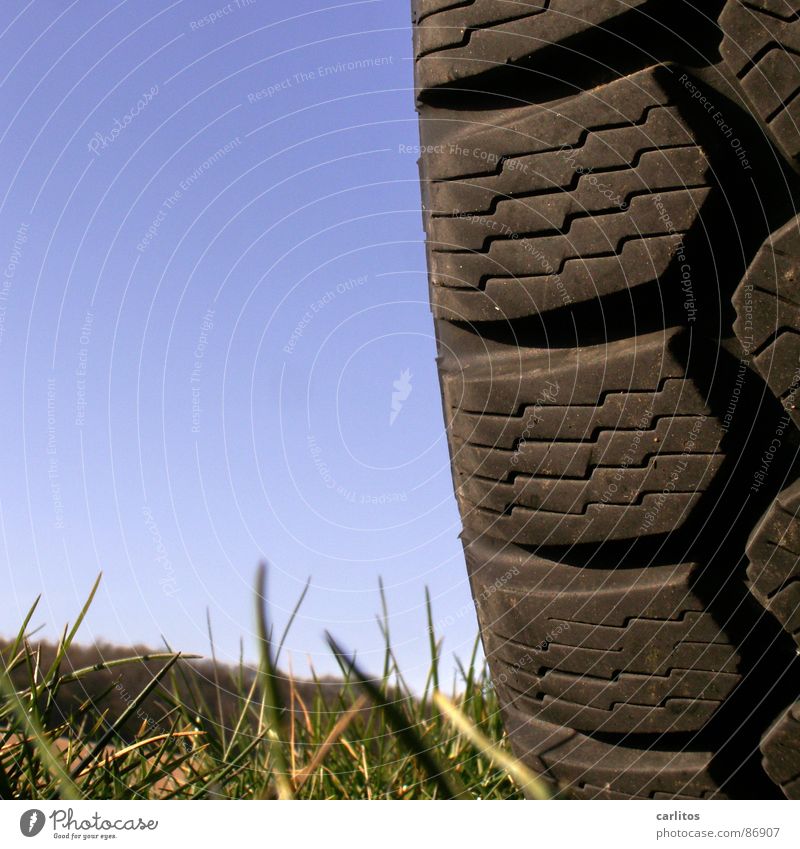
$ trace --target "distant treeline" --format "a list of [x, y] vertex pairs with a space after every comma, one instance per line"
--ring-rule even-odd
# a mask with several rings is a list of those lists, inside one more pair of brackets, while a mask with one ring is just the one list
[[[254, 667], [215, 664], [208, 660], [188, 660], [179, 662], [132, 714], [121, 727], [121, 737], [128, 741], [149, 734], [167, 733], [171, 726], [170, 712], [176, 697], [194, 710], [228, 727], [235, 723], [242, 705], [242, 695], [250, 691], [256, 676]], [[82, 704], [89, 701], [105, 714], [105, 723], [98, 733], [119, 718], [165, 663], [164, 659], [146, 660], [142, 659], [109, 669], [100, 668], [74, 682], [63, 685], [52, 702], [53, 719], [74, 723]], [[277, 680], [281, 699], [288, 708], [292, 689], [295, 695], [292, 706], [298, 717], [302, 718], [303, 710], [340, 712], [342, 705], [352, 703], [352, 695], [344, 695], [342, 682], [329, 678], [313, 681], [293, 679], [292, 686], [287, 678]], [[71, 646], [61, 667], [62, 674], [133, 656], [145, 657], [160, 653], [140, 646], [126, 647], [98, 643], [90, 646]], [[31, 646], [38, 654], [40, 667], [48, 669], [56, 657], [56, 646], [48, 641]], [[30, 670], [21, 665], [11, 673], [17, 688], [25, 688], [30, 680]], [[7, 660], [11, 645], [0, 638], [0, 649]], [[260, 698], [256, 688], [255, 699]]]

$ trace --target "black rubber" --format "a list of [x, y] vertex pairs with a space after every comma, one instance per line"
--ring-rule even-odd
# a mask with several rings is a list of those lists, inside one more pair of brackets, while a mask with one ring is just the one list
[[800, 119], [800, 0], [418, 0], [414, 3], [417, 102], [420, 115], [423, 212], [443, 400], [467, 562], [487, 656], [515, 753], [568, 794], [582, 798], [800, 798], [800, 480], [797, 390], [800, 385]]

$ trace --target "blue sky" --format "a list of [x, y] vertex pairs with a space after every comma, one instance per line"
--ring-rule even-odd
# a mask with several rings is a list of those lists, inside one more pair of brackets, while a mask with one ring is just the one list
[[321, 673], [335, 671], [321, 634], [328, 627], [372, 669], [379, 669], [378, 578], [385, 582], [396, 649], [410, 680], [420, 684], [428, 661], [423, 589], [428, 584], [447, 653], [469, 654], [476, 630], [461, 553], [435, 365], [414, 146], [418, 141], [412, 86], [410, 10], [401, 0], [266, 2], [8, 0], [2, 17], [0, 175], [0, 390], [4, 421], [0, 452], [0, 560], [4, 572], [1, 632], [10, 634], [37, 593], [45, 593], [35, 623], [51, 638], [75, 615], [98, 571], [104, 571], [103, 587], [82, 631], [82, 639], [158, 645], [162, 636], [183, 651], [207, 651], [206, 607], [222, 659], [236, 660], [240, 637], [253, 655], [252, 586], [258, 559], [269, 560], [272, 615], [280, 629], [309, 576], [312, 586], [287, 643], [297, 674], [305, 674], [309, 657]]

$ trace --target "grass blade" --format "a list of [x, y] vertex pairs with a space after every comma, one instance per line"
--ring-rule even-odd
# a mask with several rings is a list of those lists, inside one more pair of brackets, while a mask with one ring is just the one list
[[367, 704], [367, 699], [365, 695], [361, 695], [351, 707], [344, 713], [340, 715], [335, 724], [324, 741], [317, 750], [308, 765], [294, 775], [294, 785], [296, 791], [300, 790], [307, 780], [320, 767], [329, 751], [344, 732]]
[[433, 698], [436, 705], [456, 729], [498, 767], [506, 771], [514, 780], [527, 798], [542, 800], [551, 799], [553, 795], [545, 783], [526, 766], [496, 746], [475, 726], [467, 718], [454, 703], [440, 692], [435, 692]]
[[51, 679], [58, 669], [65, 655], [85, 618], [92, 603], [102, 578], [102, 571], [98, 575], [90, 591], [89, 595], [80, 612], [73, 626], [65, 638], [60, 641], [57, 653], [45, 680]]
[[463, 788], [458, 787], [446, 770], [438, 764], [429, 747], [425, 745], [403, 712], [381, 692], [380, 688], [358, 668], [354, 660], [348, 657], [330, 634], [326, 632], [326, 639], [333, 652], [349, 669], [356, 682], [367, 694], [384, 717], [387, 724], [397, 739], [417, 761], [437, 788], [441, 797], [448, 799], [466, 797]]
[[275, 655], [274, 663], [277, 666], [286, 639], [310, 587], [311, 581], [311, 577], [309, 576], [303, 589], [291, 613], [280, 639]]
[[11, 648], [8, 658], [12, 659], [16, 656], [25, 639], [26, 630], [42, 597], [41, 594], [37, 596], [27, 614]]
[[439, 691], [439, 675], [438, 671], [439, 665], [439, 657], [434, 628], [432, 606], [429, 588], [425, 586], [425, 598], [431, 659], [431, 677], [434, 690]]
[[13, 686], [4, 669], [0, 669], [0, 696], [9, 701], [12, 710], [23, 729], [26, 740], [32, 740], [39, 757], [58, 787], [58, 794], [60, 798], [73, 800], [81, 798], [80, 792], [67, 772], [65, 765], [52, 749], [49, 741], [45, 732], [34, 715], [28, 712]]
[[101, 754], [109, 742], [118, 732], [128, 719], [139, 707], [155, 688], [164, 676], [181, 657], [179, 653], [173, 656], [153, 677], [150, 681], [131, 702], [112, 725], [104, 732], [91, 750], [73, 769], [71, 774], [73, 778], [81, 774], [85, 768]]
[[274, 775], [279, 798], [286, 799], [293, 798], [288, 762], [283, 747], [283, 741], [288, 740], [288, 735], [284, 732], [282, 720], [282, 707], [276, 683], [276, 674], [266, 614], [266, 566], [261, 563], [257, 576], [257, 590], [256, 609], [257, 627], [260, 649], [259, 679], [262, 687], [262, 695], [270, 729], [268, 735], [271, 759], [276, 768]]

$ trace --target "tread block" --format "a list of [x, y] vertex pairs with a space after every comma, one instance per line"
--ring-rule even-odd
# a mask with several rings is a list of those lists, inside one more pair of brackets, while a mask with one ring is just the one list
[[[779, 494], [751, 535], [746, 550], [750, 562], [747, 571], [751, 591], [768, 612], [773, 614], [800, 647], [800, 481], [796, 481]], [[760, 746], [765, 771], [789, 799], [800, 799], [800, 701], [788, 708], [773, 724], [763, 736]]]
[[784, 0], [729, 0], [719, 20], [724, 36], [720, 49], [723, 57], [739, 79], [741, 85], [756, 114], [764, 121], [774, 140], [782, 152], [797, 163], [800, 153], [800, 39], [800, 10], [797, 3]]
[[781, 228], [766, 241], [757, 254], [736, 291], [733, 301], [737, 314], [734, 330], [744, 349], [753, 356], [753, 364], [789, 413], [796, 425], [800, 426], [800, 411], [797, 397], [800, 386], [800, 215]]
[[520, 349], [511, 346], [454, 371], [444, 371], [442, 381], [459, 502], [466, 527], [471, 531], [525, 544], [569, 544], [631, 538], [678, 529], [723, 465], [722, 427], [685, 371], [682, 332], [673, 330], [586, 348], [554, 350]]
[[535, 771], [562, 787], [568, 788], [569, 795], [578, 798], [689, 798], [694, 799], [727, 798], [712, 774], [713, 756], [709, 751], [660, 751], [619, 746], [595, 739], [578, 731], [531, 717], [510, 706], [504, 713], [514, 753]]
[[595, 404], [522, 405], [517, 416], [463, 413], [453, 423], [454, 438], [477, 445], [486, 445], [509, 449], [517, 448], [522, 438], [530, 438], [533, 426], [539, 438], [554, 440], [596, 440], [603, 431], [610, 430], [619, 431], [627, 429], [630, 421], [638, 423], [651, 418], [655, 421], [663, 417], [673, 415], [682, 405], [690, 416], [700, 414], [706, 410], [705, 401], [694, 386], [679, 378], [666, 377], [662, 382], [661, 388], [653, 393], [624, 391], [603, 393], [602, 402]]
[[676, 179], [687, 186], [703, 186], [707, 177], [707, 162], [696, 147], [644, 152], [637, 165], [620, 170], [579, 175], [572, 186], [558, 186], [528, 197], [497, 196], [490, 192], [485, 192], [483, 208], [493, 207], [493, 212], [484, 214], [477, 212], [434, 213], [429, 219], [428, 234], [433, 249], [442, 252], [485, 252], [494, 241], [568, 233], [574, 220], [615, 213], [628, 206], [634, 195], [666, 192], [676, 189]]
[[800, 646], [800, 481], [796, 481], [776, 498], [748, 541], [747, 554], [750, 561], [747, 572], [750, 583], [750, 589], [767, 610], [771, 612]]
[[765, 770], [772, 780], [780, 786], [787, 798], [795, 800], [800, 799], [800, 701], [788, 708], [771, 727], [764, 736], [760, 745]]
[[[436, 316], [462, 320], [512, 319], [591, 300], [656, 281], [679, 292], [678, 271], [686, 262], [686, 241], [699, 229], [702, 211], [714, 193], [709, 163], [676, 109], [671, 106], [659, 71], [651, 68], [571, 99], [556, 108], [541, 106], [522, 107], [481, 117], [448, 119], [446, 135], [421, 162], [433, 309]], [[698, 273], [704, 262], [697, 247], [691, 260]]]
[[514, 546], [498, 547], [497, 542], [477, 537], [464, 546], [494, 683], [504, 702], [545, 721], [561, 723], [580, 730], [627, 733], [660, 733], [697, 730], [703, 727], [741, 680], [741, 657], [725, 631], [707, 611], [692, 587], [700, 567], [694, 563], [626, 570], [580, 569], [540, 558]]
[[599, 504], [632, 505], [640, 503], [643, 493], [661, 492], [672, 481], [677, 483], [675, 491], [694, 492], [704, 486], [709, 478], [718, 471], [722, 458], [718, 456], [694, 456], [681, 460], [680, 456], [669, 456], [650, 459], [646, 468], [638, 469], [628, 468], [623, 483], [616, 485], [619, 468], [595, 468], [585, 480], [566, 480], [562, 478], [544, 478], [531, 475], [516, 475], [511, 483], [498, 482], [488, 490], [484, 479], [468, 478], [460, 487], [460, 494], [478, 507], [504, 515], [510, 505], [518, 505], [547, 512], [580, 515], [585, 511], [587, 504]]
[[543, 49], [586, 32], [595, 26], [609, 23], [636, 8], [646, 4], [647, 0], [495, 0], [474, 0], [470, 3], [444, 3], [440, 0], [421, 0], [417, 3], [414, 42], [416, 59], [415, 72], [418, 87], [423, 90], [469, 80], [484, 72], [530, 59]]

